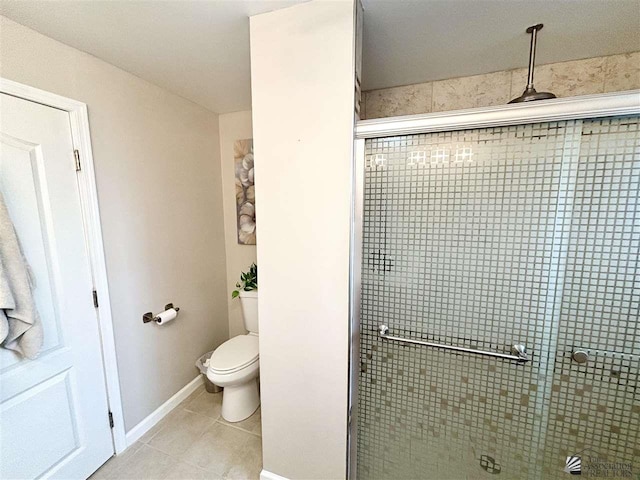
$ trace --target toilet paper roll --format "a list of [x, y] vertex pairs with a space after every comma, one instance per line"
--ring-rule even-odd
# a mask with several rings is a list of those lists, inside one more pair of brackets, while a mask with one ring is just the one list
[[156, 323], [159, 325], [164, 325], [164, 324], [172, 321], [177, 317], [177, 313], [179, 313], [173, 308], [172, 308], [159, 313], [156, 317]]

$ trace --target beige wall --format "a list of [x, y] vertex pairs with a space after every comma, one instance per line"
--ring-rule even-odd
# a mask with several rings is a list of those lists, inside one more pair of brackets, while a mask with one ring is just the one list
[[[516, 69], [486, 74], [369, 91], [364, 94], [364, 118], [368, 119], [443, 111], [506, 104], [510, 100], [521, 95], [526, 84], [527, 69]], [[551, 91], [559, 97], [566, 97], [628, 90], [640, 88], [640, 52], [536, 66], [534, 82], [537, 91]]]
[[[126, 428], [129, 430], [196, 376], [194, 362], [198, 356], [228, 338], [226, 275], [217, 115], [207, 110], [91, 56], [64, 45], [0, 16], [0, 76], [84, 102], [88, 105], [114, 323], [115, 337]], [[143, 325], [141, 318], [145, 311], [159, 311], [170, 301], [181, 307], [180, 317], [168, 326]]]
[[251, 111], [242, 111], [219, 116], [220, 152], [224, 208], [224, 217], [227, 273], [226, 290], [228, 302], [229, 324], [229, 337], [246, 333], [243, 323], [242, 313], [239, 300], [230, 298], [242, 271], [247, 271], [249, 266], [256, 261], [256, 245], [240, 245], [237, 241], [237, 223], [235, 195], [234, 142], [238, 140], [253, 138], [252, 129]]
[[260, 272], [260, 353], [264, 470], [292, 479], [336, 479], [346, 477], [349, 314], [349, 269], [351, 185], [354, 115], [354, 1], [316, 1], [250, 18], [254, 146], [256, 154], [256, 186], [259, 235], [257, 249]]

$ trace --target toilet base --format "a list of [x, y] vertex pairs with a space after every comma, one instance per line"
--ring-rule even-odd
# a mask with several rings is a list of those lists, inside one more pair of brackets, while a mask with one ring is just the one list
[[256, 378], [248, 382], [235, 386], [224, 386], [222, 408], [221, 414], [225, 421], [232, 422], [238, 422], [244, 420], [252, 415], [256, 411], [260, 404], [260, 400]]

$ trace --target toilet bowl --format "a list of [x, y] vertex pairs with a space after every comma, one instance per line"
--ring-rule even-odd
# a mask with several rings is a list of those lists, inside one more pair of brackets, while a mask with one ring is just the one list
[[258, 346], [258, 336], [252, 333], [245, 335], [239, 335], [225, 342], [215, 350], [210, 359], [207, 376], [211, 382], [224, 388], [223, 394], [222, 415], [224, 419], [230, 422], [237, 422], [245, 419], [255, 412], [260, 403], [257, 382], [259, 371]]
[[214, 384], [224, 388], [221, 415], [227, 422], [239, 422], [251, 416], [260, 405], [258, 386], [259, 368], [259, 358], [257, 296], [257, 292], [243, 292], [240, 295], [245, 327], [250, 333], [231, 338], [218, 347], [212, 354], [207, 371], [207, 378]]

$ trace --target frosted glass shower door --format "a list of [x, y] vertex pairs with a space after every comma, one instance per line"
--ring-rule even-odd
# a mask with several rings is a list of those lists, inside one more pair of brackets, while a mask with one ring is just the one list
[[[637, 117], [559, 122], [372, 139], [366, 141], [364, 185], [359, 399], [358, 404], [358, 477], [362, 479], [404, 478], [445, 479], [565, 479], [567, 457], [591, 454], [592, 458], [632, 464], [640, 474], [640, 396], [637, 392], [640, 346], [638, 329], [640, 220], [637, 210], [640, 193], [640, 130]], [[526, 345], [530, 359], [528, 363], [385, 340], [377, 333], [383, 323], [393, 336], [507, 354], [515, 343]], [[584, 365], [571, 360], [574, 350], [584, 350], [590, 358]], [[597, 468], [584, 460], [582, 469]]]

